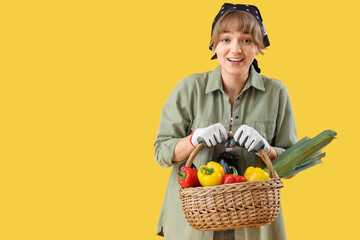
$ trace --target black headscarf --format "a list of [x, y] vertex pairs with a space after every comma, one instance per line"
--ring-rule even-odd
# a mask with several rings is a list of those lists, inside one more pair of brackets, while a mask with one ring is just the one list
[[[225, 3], [222, 7], [219, 12], [216, 16], [213, 22], [212, 26], [211, 35], [212, 35], [214, 27], [221, 16], [223, 16], [225, 12], [232, 10], [236, 10], [243, 11], [247, 12], [253, 15], [259, 24], [260, 25], [263, 37], [263, 41], [264, 47], [268, 47], [270, 44], [264, 25], [259, 9], [256, 6], [252, 5], [235, 4]], [[257, 72], [261, 71], [259, 67], [256, 59], [255, 58], [252, 64]], [[216, 54], [211, 58], [212, 60], [217, 58]], [[213, 46], [211, 44], [208, 49], [212, 50]]]

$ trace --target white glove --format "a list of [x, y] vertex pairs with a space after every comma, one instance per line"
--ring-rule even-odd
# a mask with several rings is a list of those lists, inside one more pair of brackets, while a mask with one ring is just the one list
[[246, 125], [242, 125], [235, 133], [233, 137], [233, 139], [236, 143], [238, 145], [245, 148], [248, 152], [257, 152], [258, 149], [263, 149], [267, 155], [270, 151], [270, 146], [266, 139], [261, 136], [255, 129]]
[[219, 143], [225, 142], [227, 140], [228, 136], [226, 130], [222, 124], [221, 123], [217, 123], [205, 128], [198, 128], [194, 130], [190, 138], [190, 142], [194, 147], [198, 146], [201, 142], [207, 147], [210, 147], [215, 146]]

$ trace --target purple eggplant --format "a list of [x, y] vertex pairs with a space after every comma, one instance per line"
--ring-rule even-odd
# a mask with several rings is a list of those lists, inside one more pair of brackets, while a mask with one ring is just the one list
[[238, 165], [237, 167], [237, 161], [231, 152], [224, 152], [220, 154], [217, 160], [218, 163], [224, 168], [225, 174], [232, 174], [233, 172], [233, 171], [230, 167], [230, 166], [234, 167], [239, 173]]

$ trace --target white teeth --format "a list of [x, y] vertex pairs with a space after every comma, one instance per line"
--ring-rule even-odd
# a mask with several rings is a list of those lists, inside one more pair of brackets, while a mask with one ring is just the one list
[[227, 60], [238, 62], [242, 61], [243, 59], [227, 58], [229, 59]]

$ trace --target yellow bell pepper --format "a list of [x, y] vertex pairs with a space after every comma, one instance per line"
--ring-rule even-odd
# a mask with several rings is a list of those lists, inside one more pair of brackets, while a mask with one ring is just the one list
[[244, 175], [245, 179], [248, 181], [260, 181], [269, 180], [270, 178], [268, 174], [263, 170], [261, 168], [255, 167], [248, 167], [245, 172]]
[[201, 185], [204, 186], [212, 186], [222, 184], [222, 178], [224, 177], [225, 173], [224, 169], [219, 163], [212, 161], [211, 161], [206, 164], [208, 165], [202, 165], [199, 169], [197, 174]]

